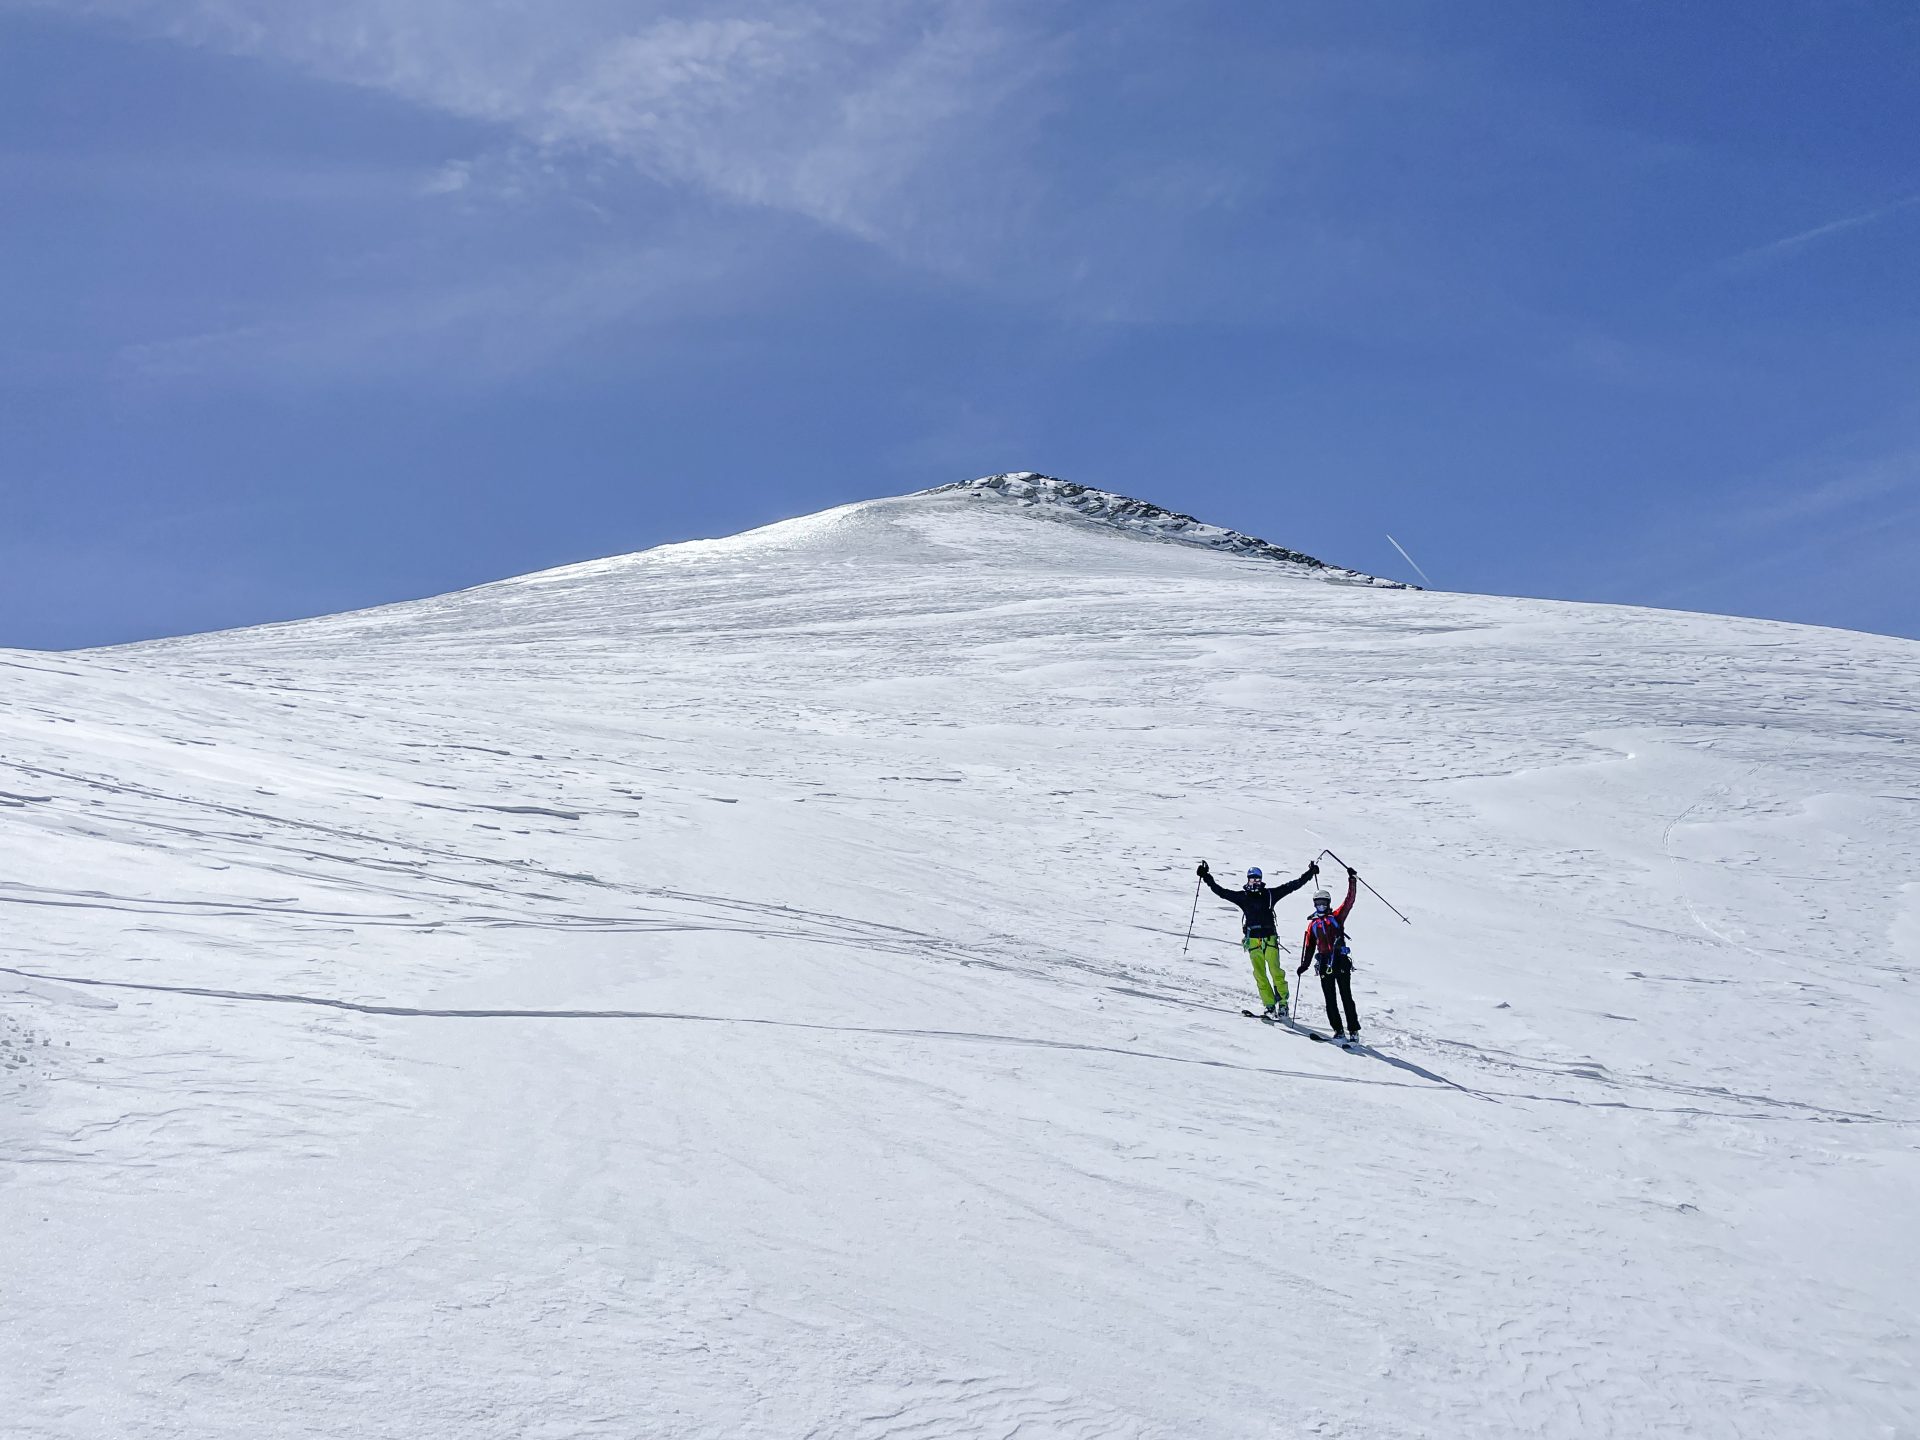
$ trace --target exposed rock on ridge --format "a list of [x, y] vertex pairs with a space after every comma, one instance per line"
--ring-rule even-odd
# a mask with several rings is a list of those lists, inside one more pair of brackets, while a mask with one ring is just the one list
[[1148, 539], [1193, 546], [1280, 563], [1330, 581], [1402, 589], [1419, 588], [1325, 563], [1314, 557], [1147, 502], [1033, 472], [1009, 472], [937, 487], [920, 493], [927, 495], [962, 495], [1020, 505], [1059, 519], [1075, 516]]

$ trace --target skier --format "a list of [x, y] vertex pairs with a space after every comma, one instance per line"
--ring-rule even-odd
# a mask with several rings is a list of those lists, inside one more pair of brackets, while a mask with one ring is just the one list
[[1274, 902], [1300, 888], [1318, 875], [1317, 860], [1296, 878], [1271, 891], [1266, 888], [1260, 867], [1249, 867], [1245, 887], [1238, 891], [1227, 890], [1214, 881], [1207, 862], [1200, 862], [1197, 874], [1218, 897], [1238, 906], [1243, 916], [1243, 945], [1249, 956], [1266, 1018], [1285, 1018], [1288, 1008], [1288, 985], [1279, 949]]
[[[1357, 870], [1346, 866], [1349, 883], [1345, 898], [1337, 908], [1332, 907], [1330, 892], [1323, 888], [1313, 893], [1314, 912], [1305, 930], [1298, 973], [1304, 974], [1310, 962], [1315, 963], [1321, 982], [1329, 1022], [1335, 1041], [1359, 1040], [1360, 1024], [1351, 992], [1352, 963], [1344, 926], [1356, 898]], [[1336, 1000], [1344, 1005], [1344, 1026]]]

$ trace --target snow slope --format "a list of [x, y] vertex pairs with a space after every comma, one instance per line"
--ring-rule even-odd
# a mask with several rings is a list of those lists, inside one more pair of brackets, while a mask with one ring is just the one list
[[[1149, 537], [1070, 507], [956, 491], [890, 500], [366, 613], [84, 654], [0, 653], [0, 1416], [9, 1437], [1458, 1437], [1883, 1437], [1915, 1434], [1920, 906], [1920, 645], [1753, 621], [1329, 584], [1308, 567]], [[1402, 926], [1364, 891], [1351, 921], [1372, 1054], [1349, 1054], [1239, 1017], [1252, 992], [1229, 907], [1205, 896], [1185, 954], [1195, 859], [1289, 874], [1325, 845], [1353, 860], [1416, 923]]]

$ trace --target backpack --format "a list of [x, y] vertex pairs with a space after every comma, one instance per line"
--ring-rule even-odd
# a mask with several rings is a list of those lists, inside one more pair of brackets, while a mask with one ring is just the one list
[[1330, 911], [1327, 915], [1316, 915], [1310, 920], [1307, 933], [1313, 944], [1314, 958], [1317, 973], [1338, 972], [1353, 966], [1344, 924]]

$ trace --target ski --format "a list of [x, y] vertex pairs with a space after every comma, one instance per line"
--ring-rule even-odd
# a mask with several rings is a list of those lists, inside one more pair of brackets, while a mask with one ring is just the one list
[[1243, 1008], [1240, 1013], [1244, 1016], [1255, 1019], [1270, 1025], [1282, 1025], [1314, 1041], [1322, 1043], [1332, 1043], [1328, 1037], [1301, 1025], [1290, 1017], [1275, 1018]]
[[1304, 1024], [1294, 1017], [1290, 1015], [1284, 1018], [1288, 1026], [1318, 1042], [1329, 1043], [1330, 1038]]

